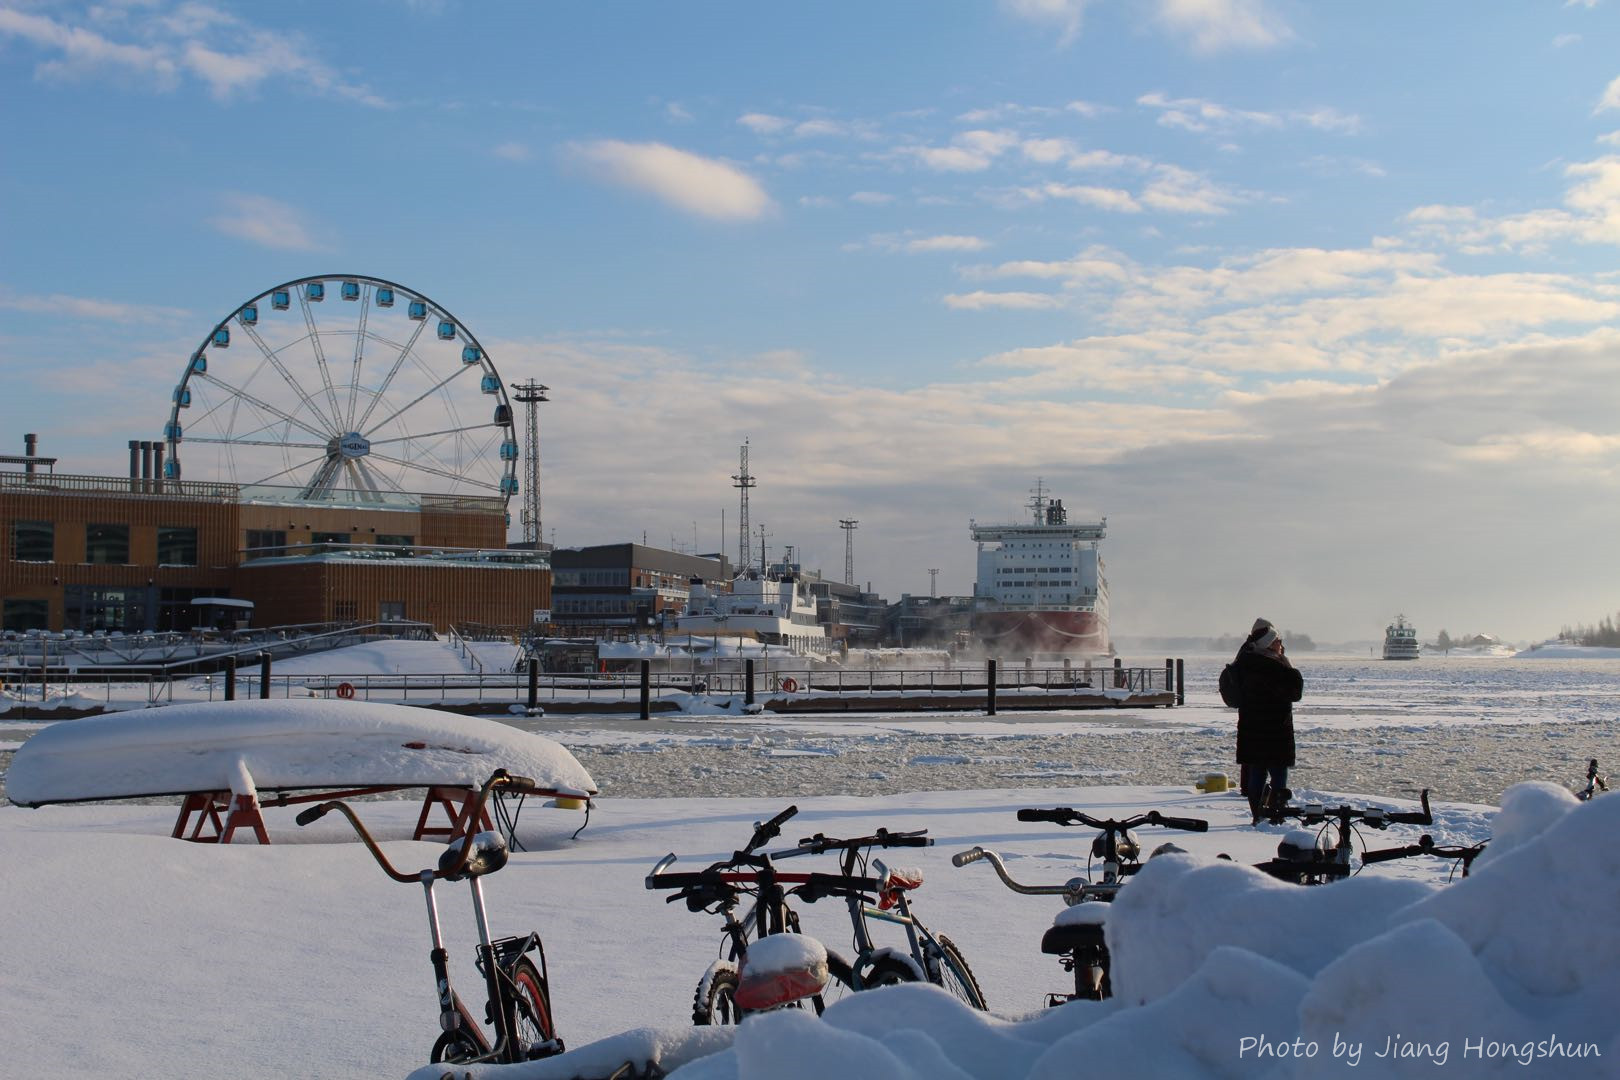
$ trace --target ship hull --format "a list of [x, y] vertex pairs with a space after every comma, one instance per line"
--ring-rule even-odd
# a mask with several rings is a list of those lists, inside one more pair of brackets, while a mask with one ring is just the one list
[[1041, 653], [1088, 655], [1107, 655], [1110, 651], [1107, 622], [1094, 611], [1021, 610], [980, 612], [974, 614], [971, 625], [974, 636], [990, 654], [1001, 656], [1020, 656]]

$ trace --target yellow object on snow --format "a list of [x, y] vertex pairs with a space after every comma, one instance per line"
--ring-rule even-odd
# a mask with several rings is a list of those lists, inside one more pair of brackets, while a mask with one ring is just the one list
[[1209, 773], [1196, 782], [1195, 786], [1198, 790], [1208, 793], [1223, 792], [1231, 789], [1230, 779], [1223, 773]]

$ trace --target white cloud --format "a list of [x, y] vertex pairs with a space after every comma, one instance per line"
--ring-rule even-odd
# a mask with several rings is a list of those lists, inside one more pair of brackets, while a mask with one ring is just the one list
[[209, 220], [210, 224], [220, 232], [274, 250], [313, 252], [330, 250], [330, 246], [317, 241], [302, 211], [268, 196], [249, 194], [228, 194], [222, 197], [225, 212]]
[[1071, 201], [1116, 213], [1140, 213], [1143, 205], [1128, 192], [1120, 189], [1083, 185], [1070, 185], [1050, 183], [1038, 188], [1039, 195], [1047, 198]]
[[1075, 100], [1066, 104], [1065, 109], [1076, 113], [1087, 118], [1092, 118], [1102, 115], [1107, 112], [1112, 111], [1108, 107], [1081, 100]]
[[1214, 53], [1236, 49], [1263, 49], [1277, 46], [1292, 40], [1293, 33], [1282, 17], [1269, 10], [1261, 0], [1158, 0], [1157, 20], [1172, 35], [1185, 41], [1197, 53]]
[[573, 156], [601, 178], [621, 186], [645, 192], [682, 211], [717, 220], [752, 221], [764, 217], [774, 205], [762, 186], [753, 177], [729, 164], [659, 143], [630, 143], [614, 140], [604, 140], [572, 146]]
[[1162, 165], [1157, 167], [1157, 174], [1140, 194], [1141, 203], [1151, 208], [1173, 213], [1215, 215], [1226, 213], [1231, 205], [1243, 201], [1243, 197], [1216, 184], [1206, 177], [1178, 167]]
[[989, 245], [980, 237], [956, 235], [937, 235], [909, 240], [905, 245], [905, 250], [914, 253], [926, 253], [947, 251], [956, 252], [969, 252], [982, 250]]
[[1058, 30], [1058, 46], [1065, 46], [1071, 43], [1081, 32], [1084, 13], [1091, 0], [1001, 0], [1001, 7], [1016, 17], [1054, 27]]
[[1061, 297], [1049, 294], [1025, 292], [997, 292], [975, 291], [967, 294], [949, 294], [943, 299], [947, 307], [963, 310], [1010, 309], [1017, 310], [1032, 310], [1057, 308], [1063, 306], [1064, 301]]
[[507, 141], [497, 145], [492, 152], [496, 157], [513, 162], [521, 162], [530, 160], [533, 156], [531, 149], [525, 144], [517, 141]]
[[1598, 104], [1596, 111], [1620, 108], [1620, 76], [1616, 78], [1608, 84]]
[[791, 122], [784, 118], [768, 114], [758, 113], [748, 113], [738, 118], [738, 123], [759, 134], [776, 134], [788, 128]]
[[673, 123], [686, 124], [693, 122], [695, 118], [689, 110], [678, 102], [667, 102], [664, 107], [664, 114], [667, 120]]
[[[371, 107], [385, 107], [390, 103], [366, 87], [343, 79], [308, 49], [298, 35], [260, 29], [235, 16], [201, 4], [185, 4], [169, 12], [146, 13], [123, 24], [104, 18], [99, 29], [46, 17], [0, 8], [0, 35], [21, 38], [46, 55], [36, 66], [36, 74], [47, 79], [86, 81], [110, 76], [141, 81], [151, 89], [163, 92], [178, 89], [187, 73], [202, 83], [213, 98], [222, 101], [253, 92], [274, 79], [306, 91]], [[131, 40], [115, 41], [98, 30], [123, 30]], [[81, 19], [91, 21], [110, 10], [97, 8]]]
[[0, 286], [0, 309], [67, 317], [120, 322], [166, 322], [193, 318], [192, 314], [186, 310], [141, 303], [131, 303], [60, 294], [40, 295], [18, 294]]
[[795, 135], [801, 137], [831, 137], [842, 136], [848, 133], [848, 129], [842, 123], [826, 118], [816, 118], [796, 124], [793, 130]]
[[856, 191], [849, 196], [849, 201], [859, 204], [873, 206], [892, 204], [896, 198], [892, 195], [887, 193], [872, 191]]

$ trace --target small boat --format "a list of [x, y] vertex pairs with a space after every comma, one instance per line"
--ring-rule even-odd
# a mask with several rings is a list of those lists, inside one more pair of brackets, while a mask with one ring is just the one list
[[1414, 660], [1419, 658], [1420, 648], [1416, 630], [1408, 623], [1403, 615], [1397, 615], [1396, 620], [1386, 628], [1383, 651], [1383, 660]]

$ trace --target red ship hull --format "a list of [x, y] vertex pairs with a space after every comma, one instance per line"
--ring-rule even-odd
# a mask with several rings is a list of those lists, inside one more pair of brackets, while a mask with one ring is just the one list
[[1094, 611], [1022, 610], [976, 612], [972, 619], [972, 632], [988, 652], [994, 655], [1007, 656], [1052, 653], [1107, 655], [1110, 649], [1107, 624]]

